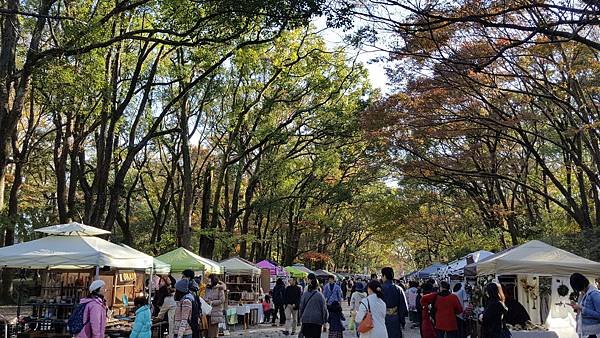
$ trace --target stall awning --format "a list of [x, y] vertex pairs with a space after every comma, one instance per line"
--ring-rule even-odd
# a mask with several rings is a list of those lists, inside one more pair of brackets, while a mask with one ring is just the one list
[[587, 259], [537, 240], [534, 240], [506, 250], [481, 260], [477, 263], [468, 265], [465, 269], [466, 271], [476, 275], [507, 274], [531, 274], [546, 275], [567, 276], [575, 272], [581, 273], [585, 275], [596, 276], [600, 275], [600, 263]]
[[288, 276], [288, 274], [285, 269], [284, 269], [275, 263], [269, 260], [264, 260], [257, 263], [256, 262], [256, 267], [263, 269], [267, 269], [270, 271], [270, 275], [273, 276]]
[[108, 235], [112, 232], [102, 229], [98, 228], [75, 222], [69, 223], [56, 225], [40, 228], [33, 231], [51, 235], [74, 236], [87, 236]]
[[[150, 256], [152, 258], [153, 264], [153, 272], [154, 274], [165, 275], [169, 274], [171, 270], [171, 265], [167, 263], [161, 261], [157, 259]], [[131, 251], [131, 253], [141, 256], [148, 256], [144, 253], [135, 249], [124, 244], [120, 245]], [[152, 271], [149, 269], [146, 270], [149, 274]]]
[[171, 265], [171, 272], [179, 273], [187, 269], [190, 269], [194, 271], [204, 271], [209, 273], [213, 273], [220, 274], [220, 269], [218, 268], [212, 269], [212, 267], [205, 264], [205, 259], [182, 247], [166, 253], [155, 258], [163, 262]]
[[238, 257], [233, 257], [220, 262], [220, 263], [224, 268], [226, 274], [231, 275], [261, 275], [261, 269], [257, 268], [254, 264], [242, 258]]
[[133, 254], [130, 250], [118, 245], [97, 237], [87, 236], [50, 236], [40, 239], [0, 248], [0, 267], [17, 268], [46, 269], [90, 268], [97, 266], [107, 266], [124, 269], [135, 269], [144, 270], [153, 266], [152, 257], [145, 255], [141, 256]]
[[319, 269], [314, 272], [317, 277], [327, 277], [331, 276], [336, 277], [334, 274], [328, 271], [323, 269]]
[[296, 269], [307, 273], [308, 274], [313, 273], [315, 272], [311, 270], [306, 267], [302, 264], [298, 263], [294, 264], [291, 266]]
[[430, 278], [437, 275], [440, 271], [446, 267], [446, 265], [444, 264], [439, 263], [435, 263], [423, 269], [416, 272], [416, 276], [414, 277], [421, 279], [425, 279]]
[[308, 274], [307, 272], [301, 270], [296, 268], [293, 266], [284, 267], [286, 268], [284, 269], [289, 273], [291, 277], [296, 278], [306, 278]]

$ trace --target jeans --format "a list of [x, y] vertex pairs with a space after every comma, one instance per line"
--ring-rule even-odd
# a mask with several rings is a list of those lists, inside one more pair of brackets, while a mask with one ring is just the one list
[[285, 306], [285, 315], [286, 319], [285, 326], [285, 330], [288, 331], [295, 332], [297, 324], [298, 310], [294, 310], [294, 305], [289, 305], [289, 304]]
[[436, 330], [438, 338], [458, 338], [458, 331], [448, 331]]
[[[183, 335], [182, 338], [192, 338], [192, 337], [191, 333], [190, 335]], [[175, 334], [174, 337], [175, 338], [176, 338], [179, 336]]]

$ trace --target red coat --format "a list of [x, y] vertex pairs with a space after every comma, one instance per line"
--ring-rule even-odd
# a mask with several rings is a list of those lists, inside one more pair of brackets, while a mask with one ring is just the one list
[[436, 333], [432, 322], [429, 315], [429, 311], [428, 307], [424, 306], [422, 308], [422, 313], [421, 324], [420, 328], [421, 338], [437, 338], [437, 333]]
[[437, 330], [448, 331], [458, 331], [458, 325], [456, 316], [464, 311], [457, 296], [446, 291], [439, 294], [433, 293], [423, 296], [421, 300], [422, 307], [426, 308], [435, 301], [435, 327]]

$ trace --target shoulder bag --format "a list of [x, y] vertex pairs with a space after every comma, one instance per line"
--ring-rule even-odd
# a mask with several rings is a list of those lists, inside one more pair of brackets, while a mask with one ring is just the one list
[[371, 330], [372, 330], [374, 326], [373, 321], [372, 315], [370, 307], [370, 303], [368, 299], [367, 298], [367, 302], [368, 306], [366, 315], [360, 323], [357, 330], [360, 333], [366, 333]]

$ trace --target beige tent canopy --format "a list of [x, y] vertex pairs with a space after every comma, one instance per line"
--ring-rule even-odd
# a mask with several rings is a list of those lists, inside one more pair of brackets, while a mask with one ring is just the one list
[[537, 240], [531, 241], [514, 247], [488, 257], [476, 263], [467, 266], [466, 271], [475, 272], [476, 275], [527, 274], [566, 276], [576, 272], [591, 276], [595, 276], [600, 274], [600, 263], [587, 259]]

